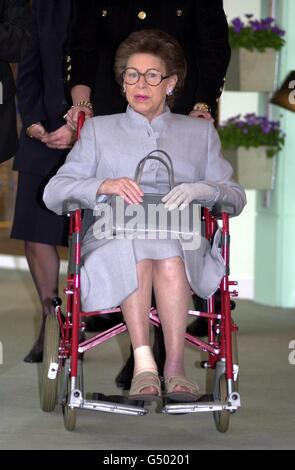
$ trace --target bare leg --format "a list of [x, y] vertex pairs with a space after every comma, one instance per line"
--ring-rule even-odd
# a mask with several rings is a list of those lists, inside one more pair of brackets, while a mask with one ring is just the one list
[[[136, 264], [137, 265], [138, 287], [136, 291], [131, 294], [127, 299], [125, 299], [121, 306], [123, 314], [129, 333], [133, 349], [134, 350], [143, 346], [150, 346], [149, 333], [149, 313], [151, 305], [152, 275], [152, 260], [144, 260]], [[134, 377], [140, 369], [141, 364], [138, 361], [135, 354]], [[144, 389], [144, 393], [155, 393], [154, 387], [148, 387]], [[155, 363], [151, 366], [156, 370], [156, 365]]]
[[[153, 283], [159, 315], [161, 320], [164, 336], [166, 352], [166, 359], [164, 369], [164, 378], [178, 375], [185, 376], [184, 363], [184, 357], [185, 335], [190, 295], [190, 288], [187, 279], [183, 262], [180, 257], [169, 258], [169, 259], [153, 261]], [[185, 388], [181, 387], [179, 389], [185, 391]]]
[[25, 359], [26, 362], [39, 362], [42, 358], [44, 336], [45, 320], [46, 315], [54, 312], [54, 308], [52, 305], [52, 299], [58, 295], [59, 258], [57, 250], [55, 246], [27, 241], [25, 243], [25, 253], [30, 269], [31, 274], [40, 299], [42, 310], [42, 319], [43, 319], [39, 335], [32, 349]]
[[127, 326], [133, 348], [134, 349], [144, 345], [149, 345], [149, 314], [151, 303], [152, 272], [152, 262], [149, 260], [143, 260], [137, 264], [138, 286], [137, 290], [131, 294], [128, 298], [126, 298], [122, 304], [122, 310]]

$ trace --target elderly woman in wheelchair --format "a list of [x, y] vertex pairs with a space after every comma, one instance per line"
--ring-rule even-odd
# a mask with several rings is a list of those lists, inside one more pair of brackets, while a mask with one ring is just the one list
[[[231, 180], [232, 170], [220, 153], [220, 141], [212, 122], [171, 113], [169, 105], [183, 85], [186, 73], [186, 63], [182, 50], [175, 39], [160, 31], [146, 30], [131, 34], [119, 47], [115, 61], [115, 76], [128, 103], [126, 113], [87, 119], [81, 133], [81, 137], [69, 154], [65, 163], [47, 185], [44, 194], [46, 206], [61, 215], [64, 200], [71, 199], [79, 200], [83, 208], [94, 209], [98, 200], [106, 201], [113, 195], [121, 196], [127, 204], [141, 204], [145, 193], [164, 193], [163, 203], [168, 210], [183, 209], [195, 199], [208, 208], [219, 202], [228, 203], [234, 208], [234, 215], [239, 215], [246, 202], [245, 193], [239, 185]], [[198, 250], [186, 250], [182, 243], [177, 239], [159, 240], [118, 238], [106, 239], [95, 236], [92, 225], [83, 238], [81, 278], [81, 298], [84, 311], [103, 309], [120, 304], [134, 351], [135, 367], [129, 398], [146, 400], [157, 399], [161, 396], [161, 386], [156, 365], [149, 343], [149, 315], [153, 288], [164, 335], [166, 354], [164, 373], [164, 383], [166, 396], [185, 401], [195, 400], [198, 395], [198, 386], [186, 377], [184, 366], [184, 349], [186, 325], [191, 289], [205, 299], [215, 292], [224, 273], [224, 261], [219, 251], [217, 237], [211, 245], [203, 236]], [[169, 191], [164, 165], [159, 160], [149, 161], [144, 170], [140, 184], [133, 177], [139, 161], [149, 153], [160, 149], [164, 150], [171, 158], [175, 174], [176, 186]]]

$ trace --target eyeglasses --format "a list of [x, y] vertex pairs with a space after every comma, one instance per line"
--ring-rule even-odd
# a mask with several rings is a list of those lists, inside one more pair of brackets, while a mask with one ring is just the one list
[[153, 69], [149, 69], [144, 73], [139, 72], [138, 70], [134, 68], [129, 67], [125, 69], [126, 70], [122, 73], [122, 77], [125, 83], [129, 85], [133, 85], [137, 83], [140, 79], [141, 76], [144, 76], [145, 81], [148, 85], [153, 86], [158, 86], [161, 82], [169, 77], [169, 75], [165, 76], [164, 76], [157, 70]]

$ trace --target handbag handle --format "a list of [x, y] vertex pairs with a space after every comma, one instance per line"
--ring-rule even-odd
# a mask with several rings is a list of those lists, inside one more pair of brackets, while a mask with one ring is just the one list
[[[161, 150], [155, 150], [151, 152], [139, 162], [136, 168], [135, 175], [135, 181], [139, 184], [141, 179], [144, 167], [147, 160], [157, 160], [161, 162], [166, 168], [168, 173], [169, 179], [170, 191], [174, 186], [174, 170], [171, 158], [170, 157], [165, 151]], [[162, 158], [158, 156], [154, 156], [153, 153], [160, 153], [164, 155], [168, 160], [168, 163]]]

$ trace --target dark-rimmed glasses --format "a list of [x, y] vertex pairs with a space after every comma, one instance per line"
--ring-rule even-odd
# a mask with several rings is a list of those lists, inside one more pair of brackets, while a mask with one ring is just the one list
[[133, 85], [137, 83], [140, 79], [141, 76], [144, 76], [145, 81], [148, 85], [153, 86], [158, 86], [161, 82], [169, 77], [169, 75], [165, 76], [162, 75], [158, 70], [154, 69], [149, 69], [144, 73], [139, 72], [136, 68], [135, 68], [130, 67], [126, 68], [122, 74], [123, 81], [127, 84], [129, 85]]

